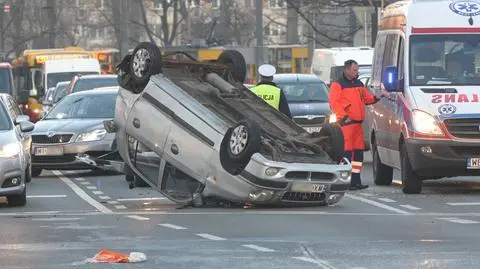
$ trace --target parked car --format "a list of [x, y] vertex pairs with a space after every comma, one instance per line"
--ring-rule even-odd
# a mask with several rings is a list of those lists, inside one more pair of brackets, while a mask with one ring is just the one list
[[30, 153], [31, 139], [27, 133], [32, 131], [35, 127], [33, 123], [29, 121], [29, 115], [23, 115], [13, 97], [8, 94], [0, 94], [0, 172], [0, 196], [6, 196], [10, 206], [23, 206], [27, 203], [26, 191], [27, 187], [26, 183], [31, 181], [31, 157]]
[[310, 134], [287, 117], [269, 105], [244, 86], [246, 68], [245, 59], [238, 51], [224, 50], [215, 63], [201, 63], [190, 59], [179, 62], [162, 57], [159, 48], [151, 43], [141, 43], [118, 65], [119, 79], [121, 88], [116, 103], [115, 120], [104, 122], [108, 132], [115, 132], [119, 153], [126, 163], [127, 171], [140, 178], [176, 203], [186, 205], [202, 205], [207, 199], [218, 199], [241, 203], [264, 204], [335, 204], [342, 198], [350, 183], [351, 164], [343, 159], [343, 136], [340, 128], [335, 125], [326, 124], [319, 133]]
[[110, 153], [115, 146], [114, 140], [115, 135], [107, 133], [103, 126], [103, 120], [114, 118], [115, 108], [115, 101], [118, 90], [105, 90], [103, 91], [91, 90], [74, 93], [66, 96], [53, 107], [42, 120], [36, 123], [35, 131], [32, 134], [32, 174], [35, 176], [41, 175], [42, 169], [66, 169], [70, 170], [81, 169], [90, 169], [92, 167], [77, 159], [78, 155], [87, 154], [93, 156], [99, 156]]
[[72, 93], [89, 90], [96, 88], [102, 87], [113, 86], [118, 86], [117, 77], [116, 75], [78, 75], [73, 78], [67, 90], [67, 95]]
[[55, 104], [61, 100], [66, 94], [67, 89], [70, 83], [70, 81], [65, 81], [57, 83], [53, 96], [52, 105]]
[[290, 111], [294, 122], [295, 122], [311, 133], [320, 131], [326, 119], [331, 112], [329, 102], [329, 91], [328, 87], [318, 76], [309, 74], [278, 74], [274, 76], [274, 82], [283, 90], [289, 105]]

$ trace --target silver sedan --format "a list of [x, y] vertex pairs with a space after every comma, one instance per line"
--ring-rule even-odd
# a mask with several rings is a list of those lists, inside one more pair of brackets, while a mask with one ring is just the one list
[[70, 170], [81, 169], [89, 169], [93, 167], [82, 161], [77, 157], [86, 154], [96, 157], [107, 154], [115, 148], [114, 135], [107, 133], [103, 126], [103, 121], [114, 117], [115, 109], [115, 102], [118, 91], [117, 89], [110, 89], [106, 90], [92, 90], [75, 93], [65, 96], [60, 102], [55, 105], [43, 119], [36, 123], [35, 130], [32, 134], [32, 172], [34, 176], [39, 176], [43, 169], [66, 169]]

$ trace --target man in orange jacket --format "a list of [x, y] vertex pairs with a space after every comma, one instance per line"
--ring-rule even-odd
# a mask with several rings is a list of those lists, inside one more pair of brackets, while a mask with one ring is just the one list
[[358, 78], [358, 63], [353, 60], [349, 60], [344, 63], [344, 70], [343, 77], [338, 80], [331, 83], [329, 100], [331, 109], [336, 116], [337, 120], [341, 127], [343, 132], [345, 142], [344, 146], [345, 156], [352, 164], [351, 190], [363, 189], [368, 188], [368, 185], [362, 185], [360, 176], [363, 159], [364, 146], [362, 124], [365, 117], [365, 105], [370, 105], [379, 101], [382, 96], [388, 96], [388, 92], [380, 91], [378, 95], [372, 95]]

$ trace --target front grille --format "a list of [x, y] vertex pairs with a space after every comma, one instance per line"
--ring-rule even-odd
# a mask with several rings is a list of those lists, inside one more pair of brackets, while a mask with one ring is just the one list
[[310, 202], [321, 201], [325, 200], [325, 193], [312, 193], [294, 192], [287, 192], [283, 195], [282, 200], [285, 201], [295, 201]]
[[449, 133], [453, 136], [459, 138], [476, 139], [480, 139], [480, 118], [474, 118], [470, 119], [447, 119], [443, 121]]
[[285, 176], [286, 179], [291, 180], [306, 181], [310, 177], [311, 181], [330, 181], [334, 179], [334, 175], [330, 173], [322, 172], [307, 172], [293, 171], [291, 172], [287, 172]]
[[32, 135], [32, 143], [43, 144], [51, 144], [64, 143], [68, 143], [72, 137], [74, 135], [72, 134], [59, 134], [49, 137], [46, 135]]
[[299, 125], [307, 125], [305, 126], [319, 125], [323, 124], [325, 120], [325, 116], [314, 116], [316, 117], [309, 119], [308, 117], [304, 117], [298, 116], [300, 117], [293, 117], [294, 122], [298, 124]]

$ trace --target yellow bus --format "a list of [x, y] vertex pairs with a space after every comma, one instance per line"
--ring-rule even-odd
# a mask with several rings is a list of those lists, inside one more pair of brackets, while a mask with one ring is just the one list
[[95, 56], [98, 60], [100, 64], [102, 72], [102, 74], [115, 74], [115, 69], [116, 65], [120, 62], [120, 58], [119, 49], [108, 48], [104, 49], [94, 50]]

